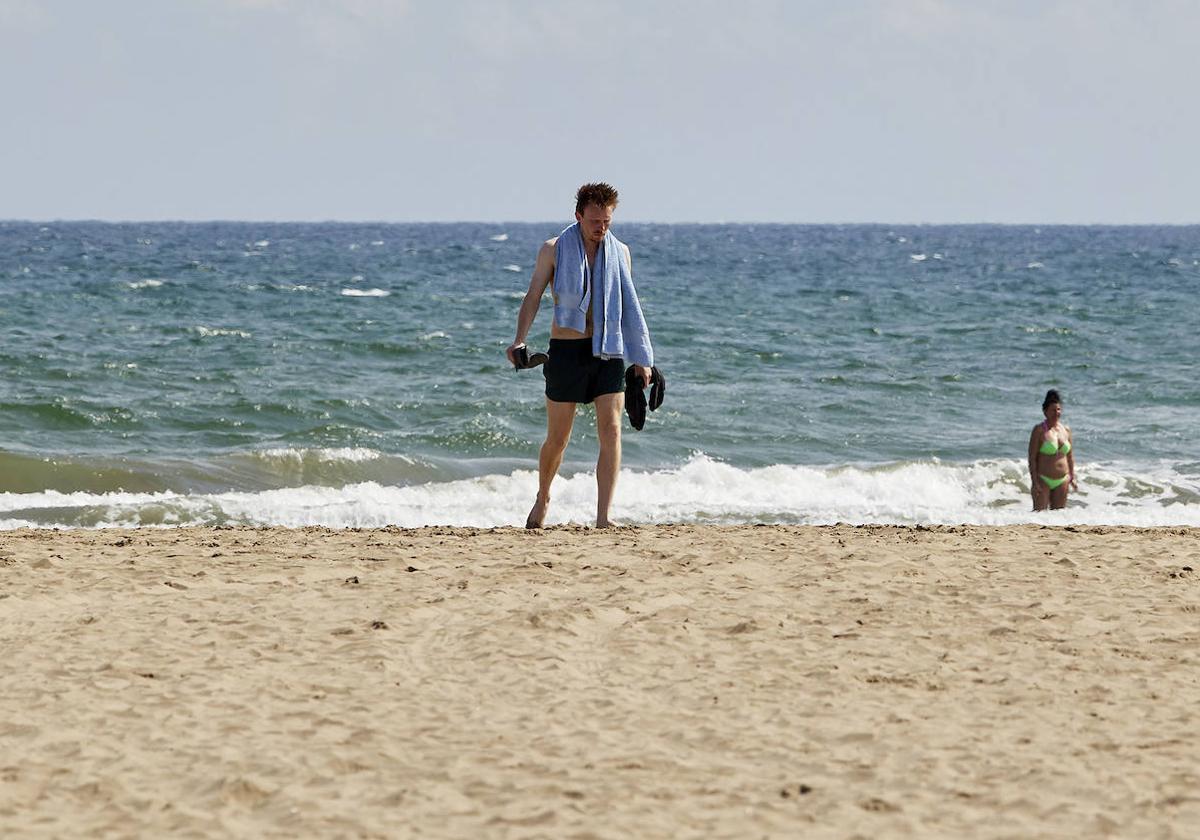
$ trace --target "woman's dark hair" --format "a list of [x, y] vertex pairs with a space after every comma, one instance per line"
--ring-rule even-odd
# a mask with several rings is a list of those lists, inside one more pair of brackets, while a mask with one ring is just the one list
[[1061, 404], [1060, 395], [1056, 389], [1049, 389], [1047, 392], [1043, 401], [1042, 406], [1043, 412], [1049, 406], [1056, 403]]

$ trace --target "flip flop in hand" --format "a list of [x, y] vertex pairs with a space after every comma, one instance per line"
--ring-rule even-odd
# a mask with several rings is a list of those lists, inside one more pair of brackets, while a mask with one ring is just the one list
[[545, 363], [548, 359], [548, 354], [539, 352], [530, 354], [526, 346], [522, 346], [515, 349], [513, 353], [515, 360], [514, 366], [515, 370], [520, 370], [527, 369], [539, 366]]
[[662, 404], [666, 388], [666, 380], [657, 367], [651, 367], [651, 388], [648, 402], [646, 396], [642, 377], [635, 372], [632, 365], [626, 371], [625, 408], [631, 424], [635, 430], [642, 430], [645, 422], [647, 406], [651, 411], [657, 410]]

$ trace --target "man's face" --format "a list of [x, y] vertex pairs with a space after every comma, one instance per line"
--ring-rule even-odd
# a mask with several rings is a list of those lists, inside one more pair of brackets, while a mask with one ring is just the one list
[[615, 207], [611, 206], [606, 207], [596, 204], [589, 204], [584, 209], [582, 213], [576, 212], [575, 216], [585, 239], [594, 243], [602, 241], [610, 226]]

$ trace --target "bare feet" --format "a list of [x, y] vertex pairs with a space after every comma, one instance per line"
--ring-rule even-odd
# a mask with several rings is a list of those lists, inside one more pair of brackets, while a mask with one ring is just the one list
[[539, 497], [530, 511], [525, 524], [525, 529], [542, 529], [549, 500]]
[[623, 527], [621, 523], [611, 520], [606, 519], [604, 520], [597, 520], [595, 528], [600, 529], [620, 528]]

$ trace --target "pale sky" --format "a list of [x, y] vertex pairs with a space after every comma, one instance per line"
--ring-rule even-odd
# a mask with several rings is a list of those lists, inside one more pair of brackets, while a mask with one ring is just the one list
[[617, 221], [1168, 223], [1200, 223], [1199, 3], [1194, 0], [608, 0], [592, 3], [564, 0], [0, 0], [0, 219], [210, 220], [551, 221], [570, 217], [575, 187], [588, 180], [610, 180], [623, 195]]

